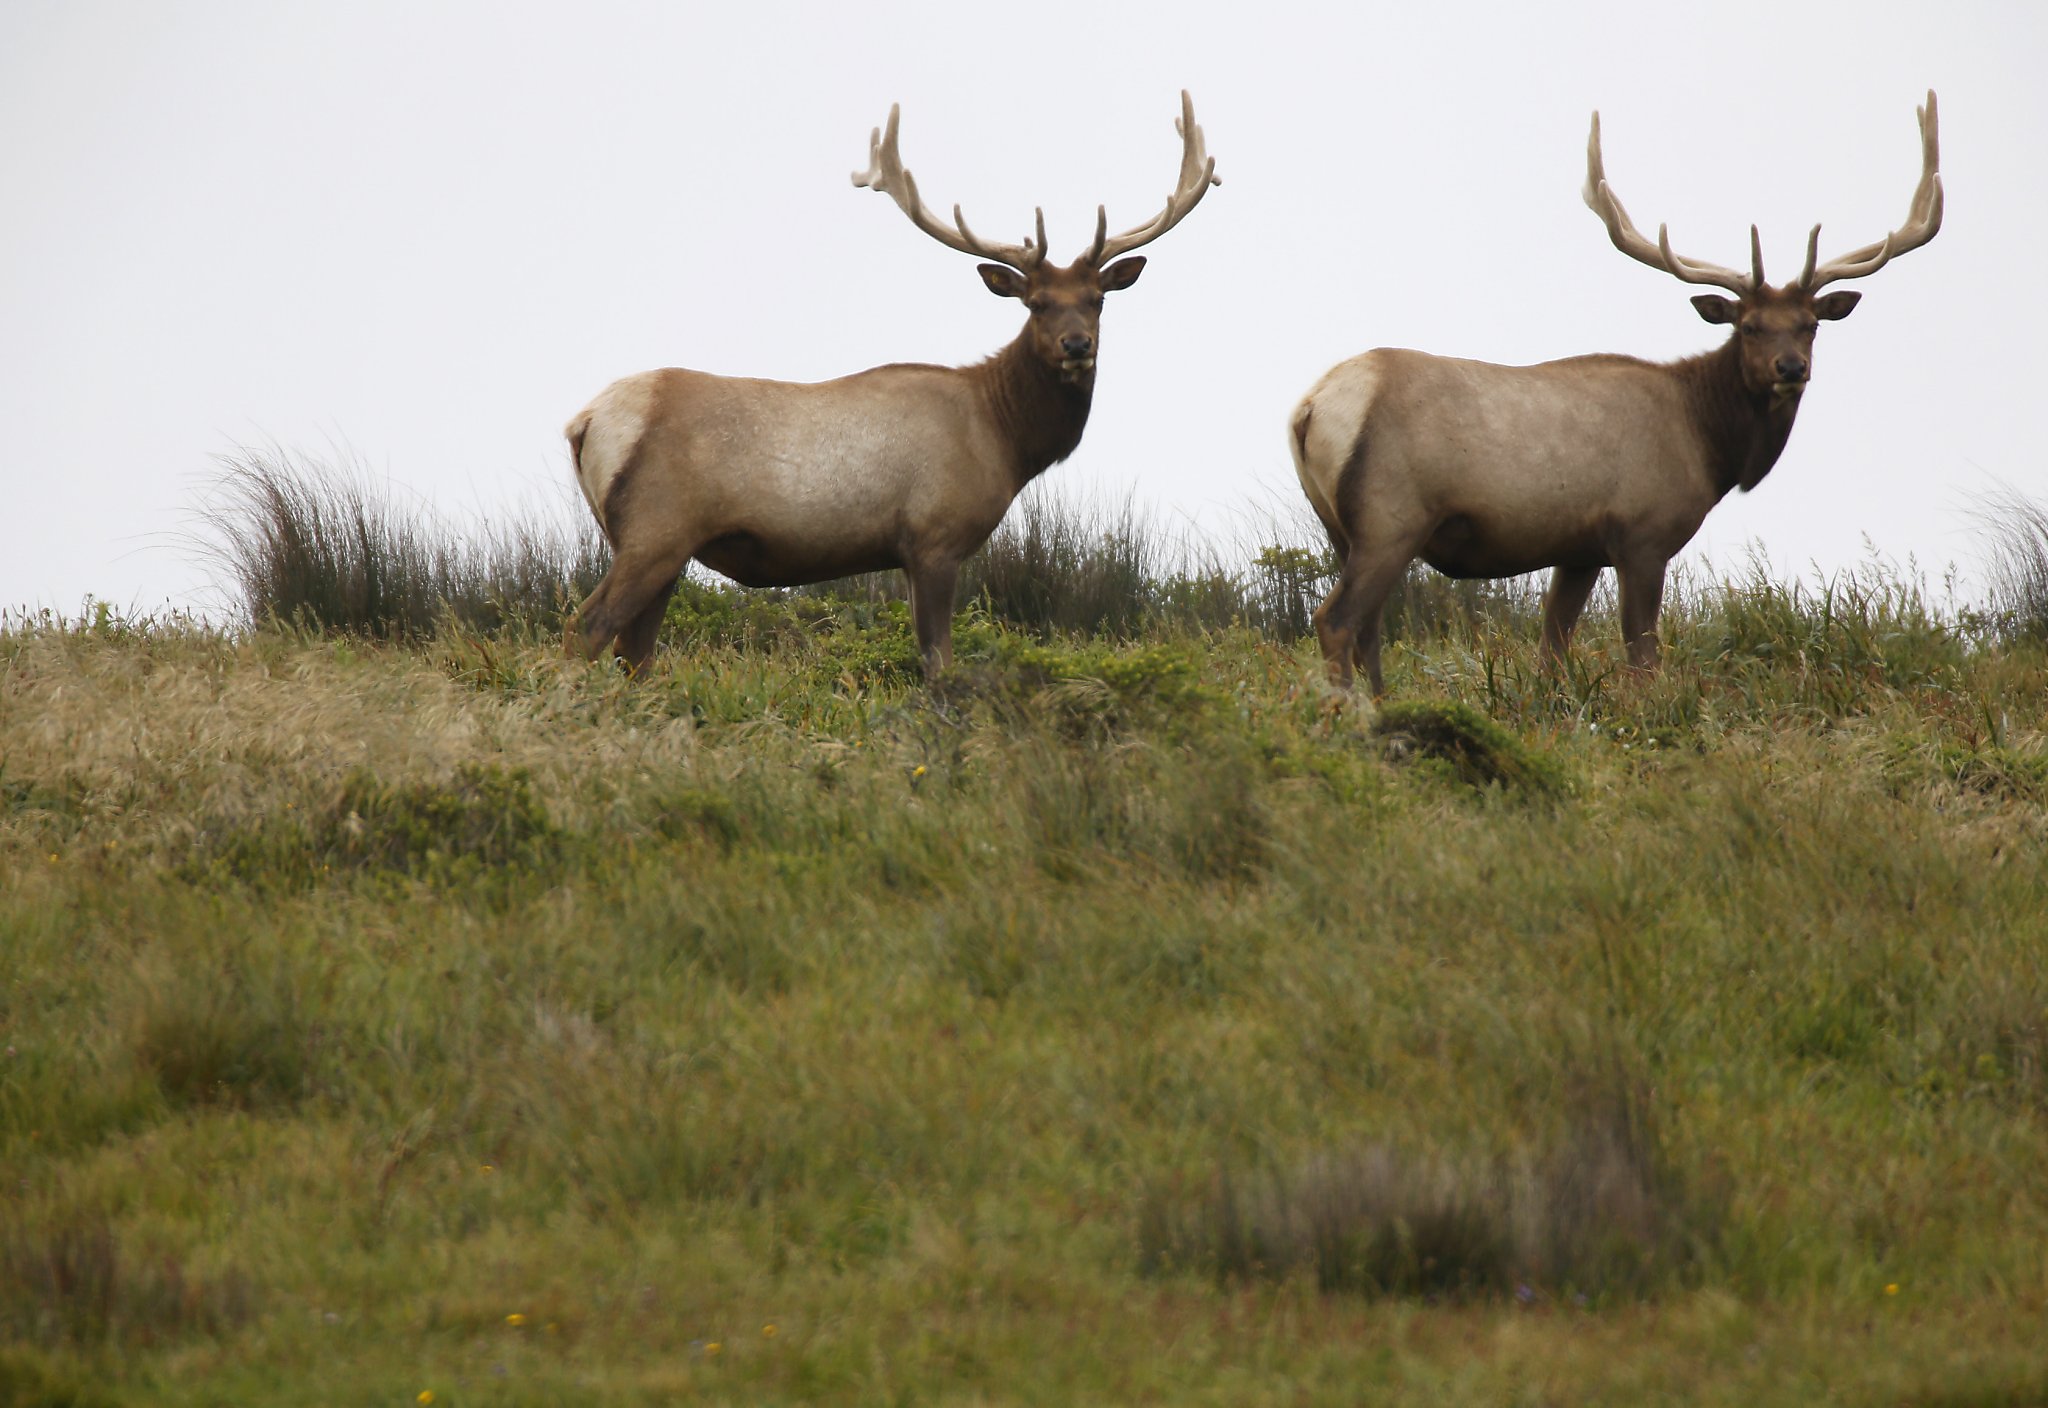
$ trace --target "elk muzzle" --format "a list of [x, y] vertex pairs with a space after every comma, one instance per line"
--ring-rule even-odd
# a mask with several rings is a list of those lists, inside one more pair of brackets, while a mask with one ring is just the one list
[[1060, 368], [1063, 380], [1072, 382], [1095, 368], [1094, 339], [1084, 334], [1070, 334], [1063, 337], [1060, 342], [1061, 357]]
[[1774, 367], [1777, 378], [1772, 387], [1774, 395], [1780, 398], [1796, 397], [1802, 393], [1810, 372], [1809, 364], [1805, 358], [1790, 353], [1775, 358]]

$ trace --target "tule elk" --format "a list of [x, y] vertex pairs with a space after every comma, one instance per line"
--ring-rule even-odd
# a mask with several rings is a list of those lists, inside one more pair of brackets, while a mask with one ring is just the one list
[[1663, 227], [1654, 244], [1637, 231], [1604, 176], [1598, 113], [1593, 116], [1584, 197], [1622, 253], [1689, 283], [1721, 287], [1735, 298], [1702, 293], [1691, 300], [1705, 322], [1733, 325], [1731, 338], [1714, 351], [1662, 365], [1622, 355], [1590, 355], [1520, 368], [1379, 348], [1342, 363], [1323, 376], [1292, 413], [1290, 445], [1298, 476], [1343, 565], [1335, 586], [1314, 617], [1332, 683], [1349, 688], [1355, 661], [1366, 669], [1374, 695], [1382, 694], [1381, 607], [1415, 557], [1453, 578], [1506, 577], [1550, 567], [1540, 651], [1547, 664], [1561, 655], [1603, 567], [1617, 570], [1623, 639], [1633, 668], [1653, 670], [1659, 654], [1656, 627], [1668, 564], [1730, 489], [1753, 490], [1785, 447], [1809, 377], [1818, 321], [1844, 319], [1861, 297], [1853, 291], [1820, 292], [1831, 282], [1865, 276], [1934, 237], [1943, 216], [1935, 96], [1930, 90], [1920, 118], [1923, 167], [1906, 224], [1883, 239], [1820, 265], [1814, 226], [1801, 275], [1782, 289], [1765, 283], [1757, 228], [1753, 225], [1749, 274], [1677, 256]]
[[1043, 212], [1022, 245], [992, 243], [973, 235], [956, 205], [950, 226], [926, 208], [898, 152], [898, 107], [871, 137], [871, 164], [853, 183], [889, 195], [917, 228], [947, 247], [988, 260], [977, 268], [990, 292], [1023, 301], [1029, 318], [1014, 341], [984, 361], [966, 367], [890, 364], [824, 383], [798, 384], [670, 369], [629, 376], [608, 387], [565, 427], [577, 479], [614, 553], [613, 564], [570, 626], [569, 649], [593, 659], [616, 639], [618, 657], [635, 673], [649, 661], [668, 598], [692, 559], [749, 586], [787, 586], [900, 567], [908, 577], [914, 626], [927, 675], [950, 664], [952, 609], [959, 566], [989, 538], [1022, 487], [1075, 450], [1090, 412], [1103, 296], [1134, 284], [1147, 261], [1125, 255], [1174, 228], [1218, 181], [1187, 93], [1176, 125], [1184, 146], [1178, 181], [1162, 212], [1146, 223], [1112, 237], [1100, 206], [1093, 242], [1066, 268], [1047, 262]]

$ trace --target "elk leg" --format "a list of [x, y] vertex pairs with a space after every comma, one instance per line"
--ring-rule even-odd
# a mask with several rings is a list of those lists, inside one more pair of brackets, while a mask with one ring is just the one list
[[1315, 614], [1314, 621], [1332, 685], [1346, 690], [1352, 687], [1354, 659], [1365, 668], [1375, 698], [1385, 693], [1380, 657], [1383, 608], [1412, 556], [1406, 549], [1380, 545], [1373, 548], [1357, 547], [1348, 555], [1335, 588]]
[[653, 599], [634, 616], [617, 638], [616, 656], [630, 674], [637, 676], [644, 670], [651, 659], [667, 607], [679, 584], [679, 576], [655, 594]]
[[1539, 658], [1545, 667], [1554, 666], [1565, 653], [1574, 629], [1599, 578], [1600, 568], [1576, 568], [1556, 567], [1543, 600], [1544, 616]]
[[910, 588], [913, 623], [922, 657], [925, 675], [928, 679], [952, 664], [952, 619], [958, 571], [957, 561], [925, 562], [905, 569]]
[[1666, 562], [1658, 562], [1617, 569], [1623, 639], [1631, 666], [1643, 672], [1655, 671], [1658, 663], [1659, 643], [1656, 630], [1665, 582]]
[[[621, 637], [644, 633], [648, 651], [666, 601], [693, 553], [674, 549], [637, 552], [627, 547], [619, 551], [605, 577], [579, 609], [567, 641], [570, 653], [593, 661], [613, 639], [621, 639], [622, 657], [634, 642]], [[653, 620], [636, 634], [632, 628], [653, 607]], [[645, 656], [627, 662], [633, 665], [645, 664]]]

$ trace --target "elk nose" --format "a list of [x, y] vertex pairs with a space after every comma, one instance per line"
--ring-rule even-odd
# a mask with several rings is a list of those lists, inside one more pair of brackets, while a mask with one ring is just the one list
[[1078, 358], [1087, 356], [1092, 348], [1092, 338], [1082, 334], [1071, 334], [1063, 337], [1061, 341], [1061, 348], [1068, 357]]
[[1775, 369], [1781, 381], [1788, 382], [1795, 382], [1804, 380], [1807, 374], [1807, 364], [1804, 358], [1789, 354], [1776, 358]]

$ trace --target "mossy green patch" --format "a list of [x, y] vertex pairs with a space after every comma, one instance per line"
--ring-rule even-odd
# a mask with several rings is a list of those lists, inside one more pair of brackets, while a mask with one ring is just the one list
[[1443, 764], [1458, 781], [1476, 788], [1496, 787], [1534, 797], [1558, 797], [1571, 791], [1570, 775], [1562, 765], [1538, 747], [1525, 742], [1475, 708], [1464, 703], [1418, 700], [1390, 702], [1382, 707], [1371, 728], [1389, 760], [1427, 759]]

